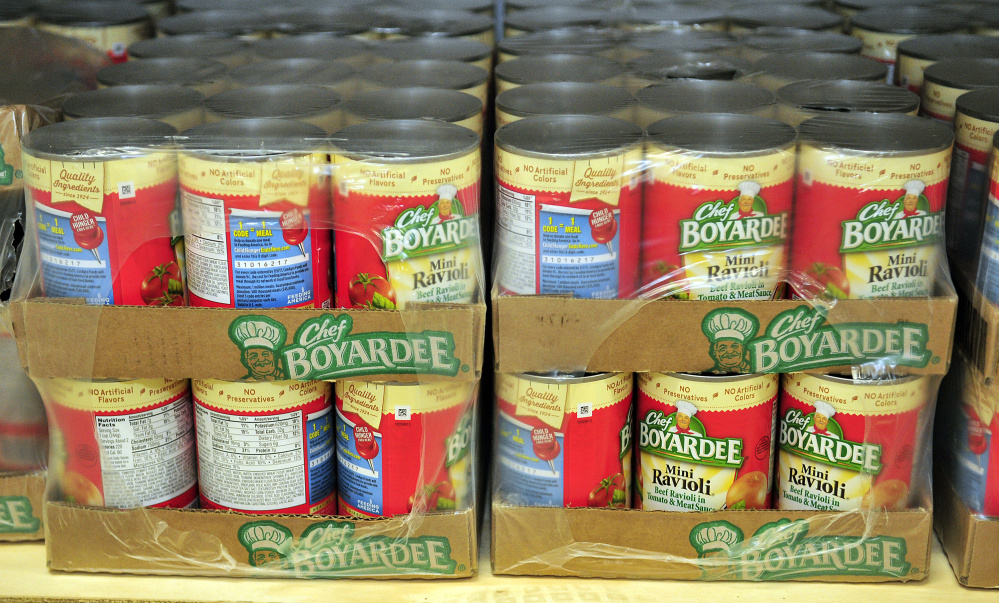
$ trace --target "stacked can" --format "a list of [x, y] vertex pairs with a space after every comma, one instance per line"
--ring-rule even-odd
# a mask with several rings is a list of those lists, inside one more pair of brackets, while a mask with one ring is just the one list
[[849, 80], [830, 80], [826, 81], [803, 81], [787, 85], [777, 90], [777, 118], [795, 127], [807, 119], [835, 112], [892, 113], [917, 114], [920, 101], [919, 96], [907, 90], [881, 83]]
[[346, 125], [353, 125], [370, 121], [408, 119], [438, 120], [453, 123], [476, 132], [481, 138], [484, 134], [484, 110], [482, 101], [472, 95], [457, 91], [423, 87], [401, 88], [377, 90], [359, 93], [344, 105], [344, 120]]
[[946, 123], [953, 122], [956, 112], [956, 100], [970, 90], [999, 86], [999, 59], [947, 59], [935, 63], [924, 70], [924, 79], [921, 94], [921, 103], [920, 114]]
[[496, 126], [500, 127], [523, 118], [544, 115], [590, 115], [611, 117], [620, 119], [633, 120], [635, 98], [623, 88], [601, 84], [577, 82], [550, 82], [523, 85], [508, 90], [496, 96]]
[[112, 117], [136, 117], [153, 119], [173, 126], [179, 133], [205, 122], [204, 95], [193, 89], [175, 86], [137, 85], [135, 86], [122, 86], [78, 93], [71, 96], [63, 104], [64, 120]]
[[105, 52], [114, 64], [128, 61], [127, 47], [133, 42], [151, 37], [152, 33], [152, 26], [149, 12], [142, 6], [136, 3], [89, 0], [81, 2], [62, 0], [54, 2], [41, 3], [37, 6], [36, 27], [42, 31], [79, 39]]
[[205, 59], [163, 58], [130, 62], [107, 67], [98, 72], [97, 79], [100, 87], [130, 86], [137, 85], [165, 85], [189, 87], [207, 96], [223, 91], [223, 76], [227, 70], [224, 64]]
[[749, 114], [764, 117], [772, 117], [774, 112], [775, 97], [772, 92], [748, 83], [718, 80], [705, 80], [681, 79], [648, 86], [639, 90], [636, 95], [638, 102], [635, 121], [641, 126], [647, 128], [652, 124], [664, 118], [691, 113], [726, 113]]
[[245, 44], [234, 38], [202, 34], [194, 34], [162, 38], [155, 38], [132, 43], [127, 49], [131, 60], [170, 58], [211, 60], [232, 68], [244, 64], [250, 60], [250, 54]]
[[985, 217], [989, 202], [989, 169], [994, 137], [999, 128], [999, 92], [992, 87], [965, 93], [957, 98], [954, 122], [955, 139], [947, 202], [946, 240], [949, 254], [959, 264], [965, 267], [972, 265], [978, 255], [980, 238], [975, 236], [986, 222]]
[[939, 60], [957, 58], [999, 58], [999, 39], [989, 36], [961, 34], [940, 34], [913, 37], [900, 42], [898, 46], [895, 84], [907, 88], [917, 94], [921, 92], [923, 81], [923, 73], [925, 69]]
[[311, 85], [291, 85], [274, 84], [246, 87], [219, 93], [212, 96], [206, 102], [206, 121], [210, 123], [219, 121], [236, 119], [278, 118], [292, 120], [316, 126], [327, 132], [333, 132], [341, 127], [342, 118], [340, 108], [343, 102], [343, 97], [333, 90], [321, 86]]

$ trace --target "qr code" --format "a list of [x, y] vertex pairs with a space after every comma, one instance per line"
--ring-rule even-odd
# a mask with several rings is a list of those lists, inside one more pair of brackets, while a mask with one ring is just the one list
[[395, 419], [398, 421], [409, 421], [411, 417], [411, 407], [405, 406], [397, 406], [395, 412]]
[[590, 418], [593, 412], [592, 403], [583, 403], [578, 405], [577, 410], [577, 414], [578, 418]]
[[118, 184], [118, 193], [119, 199], [130, 199], [135, 197], [135, 189], [134, 182], [122, 182]]

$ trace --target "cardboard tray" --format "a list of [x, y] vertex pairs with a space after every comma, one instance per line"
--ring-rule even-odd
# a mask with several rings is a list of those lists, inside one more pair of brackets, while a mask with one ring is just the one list
[[20, 542], [44, 539], [44, 530], [42, 520], [46, 473], [42, 471], [29, 473], [0, 473], [0, 542]]
[[[362, 520], [343, 517], [288, 515], [257, 515], [207, 510], [155, 509], [114, 510], [47, 502], [45, 532], [49, 569], [70, 572], [100, 572], [127, 574], [289, 578], [394, 578], [433, 579], [473, 577], [477, 572], [477, 537], [474, 511], [416, 516], [410, 524], [408, 516]], [[273, 561], [254, 567], [254, 543], [267, 549]]]
[[495, 574], [643, 579], [700, 580], [794, 580], [840, 582], [902, 582], [925, 579], [929, 571], [933, 513], [927, 500], [926, 508], [876, 514], [868, 526], [862, 513], [829, 513], [809, 511], [724, 511], [708, 513], [657, 512], [614, 509], [512, 507], [494, 503], [491, 540], [492, 568]]
[[938, 473], [935, 501], [937, 509], [934, 520], [934, 526], [958, 582], [964, 586], [984, 588], [999, 588], [999, 556], [995, 553], [999, 546], [999, 518], [988, 519], [975, 514], [966, 506], [952, 486]]

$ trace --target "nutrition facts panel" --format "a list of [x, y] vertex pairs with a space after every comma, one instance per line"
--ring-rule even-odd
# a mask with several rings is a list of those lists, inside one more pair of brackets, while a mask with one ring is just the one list
[[227, 304], [231, 303], [229, 284], [229, 261], [226, 240], [226, 231], [227, 225], [223, 200], [204, 197], [183, 190], [181, 194], [185, 236], [186, 258], [188, 270], [188, 287], [191, 293], [203, 299], [218, 303]]
[[261, 416], [247, 416], [221, 413], [196, 404], [197, 423], [202, 496], [214, 504], [239, 510], [255, 511], [276, 510], [306, 504], [306, 481], [303, 412], [297, 411]]
[[536, 294], [536, 270], [535, 266], [537, 226], [535, 214], [536, 208], [536, 196], [520, 193], [497, 184], [498, 199], [497, 223], [499, 227], [499, 242], [505, 249], [504, 260], [498, 271], [501, 287], [511, 292], [519, 294]]
[[95, 417], [95, 431], [101, 446], [101, 463], [105, 505], [122, 508], [153, 505], [171, 500], [195, 486], [196, 474], [194, 453], [195, 443], [190, 397], [186, 397], [152, 410], [133, 414]]

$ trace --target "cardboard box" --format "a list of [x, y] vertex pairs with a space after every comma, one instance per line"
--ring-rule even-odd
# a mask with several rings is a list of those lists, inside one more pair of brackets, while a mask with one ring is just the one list
[[644, 579], [707, 580], [794, 580], [852, 582], [878, 582], [923, 580], [928, 574], [931, 549], [932, 511], [928, 500], [923, 508], [875, 514], [869, 519], [862, 513], [831, 513], [808, 511], [724, 511], [709, 513], [658, 512], [612, 509], [511, 507], [493, 503], [492, 555], [494, 574]]
[[44, 530], [42, 521], [45, 486], [45, 471], [40, 472], [4, 474], [0, 473], [0, 542], [10, 542], [40, 540], [44, 538]]
[[360, 520], [351, 518], [290, 515], [257, 515], [206, 510], [151, 509], [118, 510], [83, 507], [50, 501], [46, 505], [46, 541], [49, 569], [71, 572], [100, 572], [126, 574], [193, 575], [225, 577], [340, 578], [461, 578], [477, 574], [477, 538], [474, 512], [435, 513], [417, 517], [410, 523], [406, 517]]
[[999, 546], [999, 518], [985, 518], [972, 512], [965, 504], [941, 471], [937, 475], [935, 500], [936, 508], [934, 526], [958, 582], [964, 586], [986, 588], [999, 588], [999, 555], [995, 554]]

